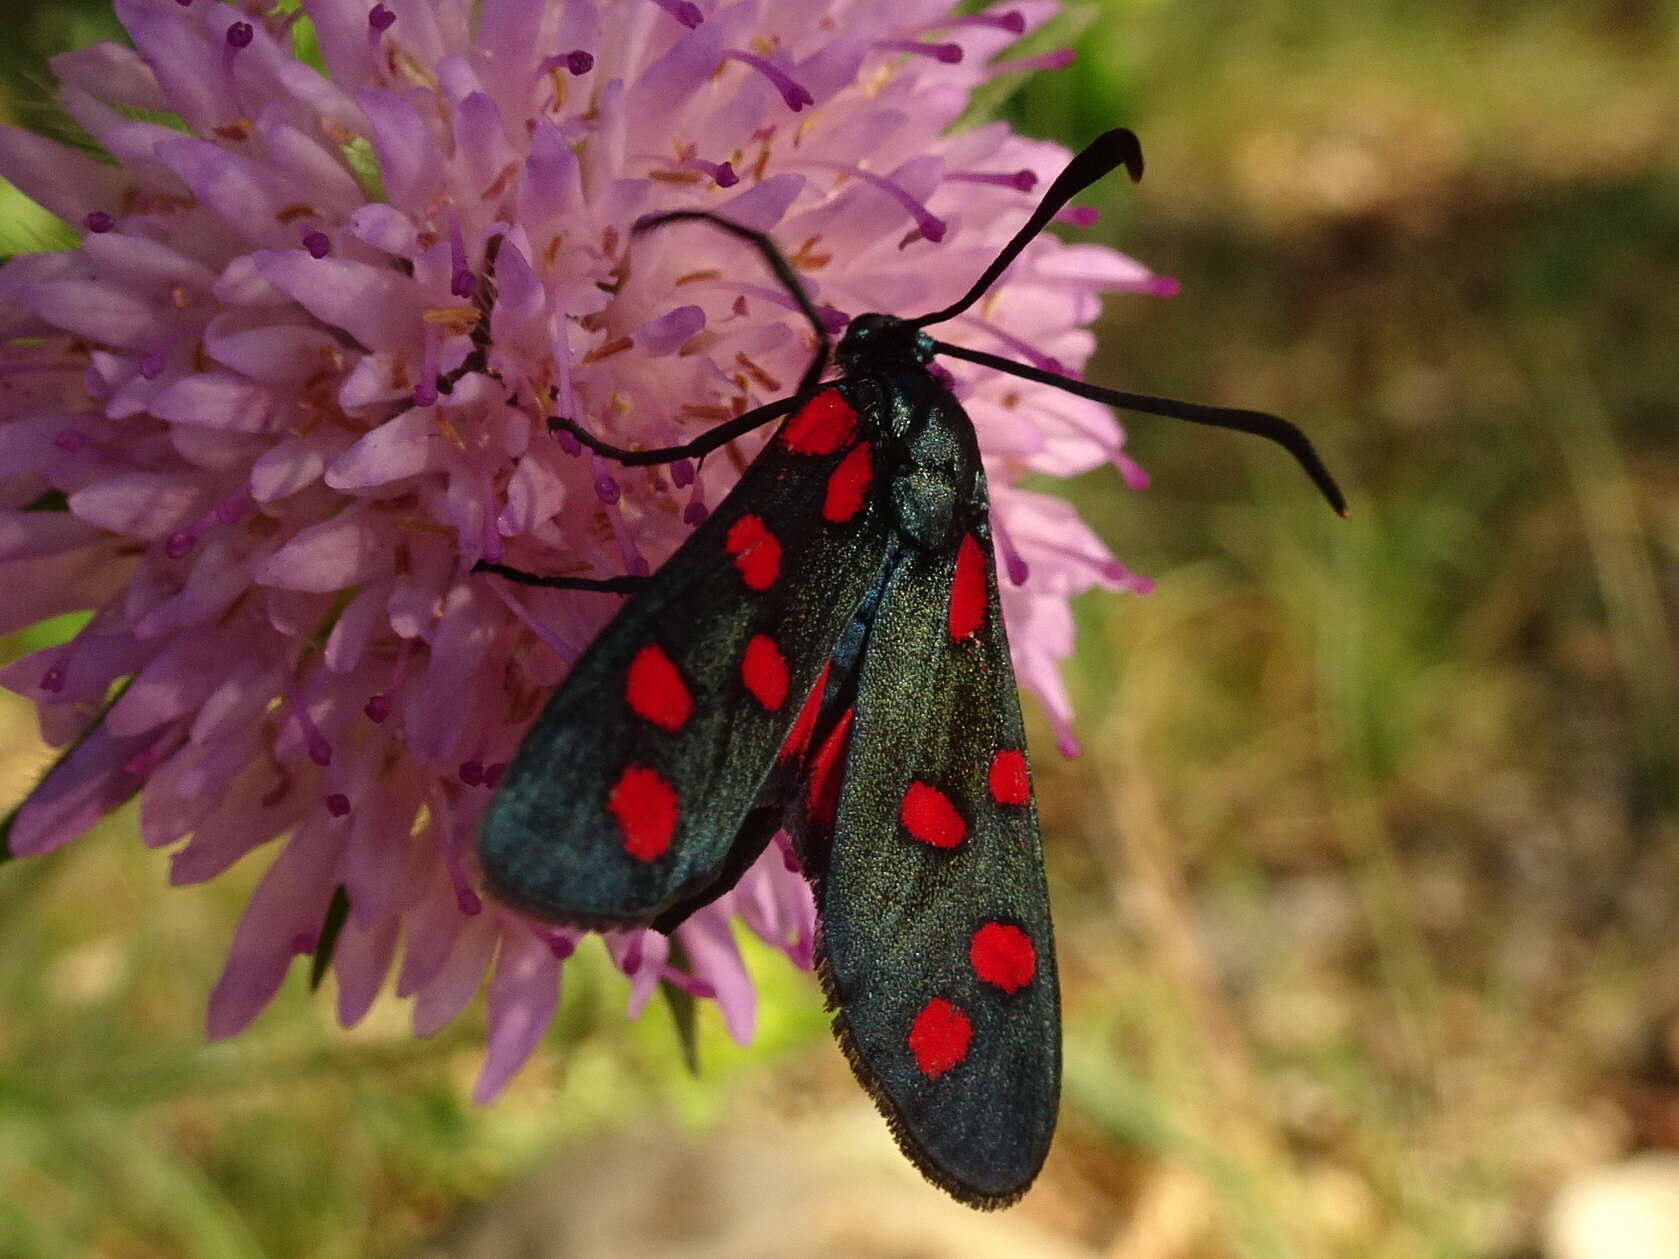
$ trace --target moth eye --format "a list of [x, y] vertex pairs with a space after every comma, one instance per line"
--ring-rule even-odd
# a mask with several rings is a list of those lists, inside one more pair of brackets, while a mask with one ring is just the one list
[[972, 1022], [960, 1008], [944, 998], [934, 998], [927, 1003], [913, 1021], [907, 1037], [908, 1045], [922, 1074], [929, 1079], [936, 1079], [963, 1061], [967, 1056], [972, 1036]]
[[827, 484], [823, 508], [823, 517], [831, 523], [848, 523], [862, 510], [873, 479], [873, 464], [870, 444], [865, 442], [854, 447], [831, 473]]
[[958, 548], [948, 610], [948, 629], [951, 640], [958, 643], [973, 637], [984, 620], [986, 597], [982, 552], [973, 535], [967, 534]]

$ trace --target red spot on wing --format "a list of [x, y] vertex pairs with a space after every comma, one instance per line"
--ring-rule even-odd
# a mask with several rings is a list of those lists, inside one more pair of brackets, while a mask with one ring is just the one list
[[831, 523], [846, 523], [855, 517], [863, 507], [873, 479], [872, 454], [870, 443], [864, 442], [853, 448], [831, 473], [827, 484], [823, 508], [823, 517]]
[[782, 549], [778, 540], [759, 516], [749, 514], [741, 517], [730, 527], [725, 539], [725, 547], [747, 587], [757, 591], [767, 590], [779, 577], [782, 554]]
[[841, 716], [813, 757], [807, 784], [807, 815], [810, 820], [821, 825], [830, 825], [836, 815], [843, 778], [844, 756], [856, 710], [848, 708]]
[[825, 664], [803, 705], [791, 731], [779, 754], [781, 760], [795, 760], [803, 756], [810, 742], [825, 690], [830, 664]]
[[929, 1079], [935, 1079], [966, 1059], [972, 1035], [972, 1023], [964, 1012], [945, 998], [934, 998], [927, 1003], [913, 1021], [908, 1034], [908, 1045], [922, 1074]]
[[975, 973], [981, 980], [1011, 995], [1030, 983], [1036, 971], [1036, 952], [1031, 940], [1024, 930], [1016, 925], [993, 921], [982, 925], [970, 939], [969, 959]]
[[968, 836], [967, 824], [948, 796], [938, 789], [920, 781], [912, 781], [901, 799], [900, 818], [911, 836], [934, 847], [948, 849], [956, 847]]
[[787, 421], [781, 435], [782, 444], [792, 453], [805, 455], [829, 455], [849, 444], [855, 435], [857, 413], [836, 388], [828, 388], [818, 393]]
[[773, 639], [763, 634], [756, 634], [749, 640], [741, 662], [741, 677], [746, 688], [766, 711], [777, 711], [785, 701], [789, 685], [788, 668], [783, 654]]
[[692, 697], [680, 674], [666, 653], [657, 644], [648, 644], [641, 649], [632, 660], [626, 676], [626, 698], [630, 707], [638, 716], [667, 731], [674, 732], [686, 722], [692, 711]]
[[984, 619], [987, 599], [983, 554], [973, 534], [967, 534], [958, 547], [948, 609], [948, 629], [952, 642], [961, 642], [969, 638], [978, 630]]
[[994, 801], [1004, 805], [1025, 805], [1030, 803], [1031, 791], [1026, 759], [1023, 751], [1019, 749], [1003, 749], [995, 754], [988, 773], [988, 789]]
[[611, 789], [606, 806], [619, 825], [624, 849], [634, 859], [644, 862], [653, 861], [669, 848], [679, 816], [678, 798], [674, 788], [655, 771], [643, 766], [631, 765], [625, 769]]

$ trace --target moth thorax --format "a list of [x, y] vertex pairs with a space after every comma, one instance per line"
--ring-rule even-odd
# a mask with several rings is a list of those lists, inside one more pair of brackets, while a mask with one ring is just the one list
[[928, 550], [939, 550], [948, 546], [953, 536], [957, 492], [948, 470], [913, 466], [894, 479], [891, 489], [892, 507], [899, 530], [918, 546]]

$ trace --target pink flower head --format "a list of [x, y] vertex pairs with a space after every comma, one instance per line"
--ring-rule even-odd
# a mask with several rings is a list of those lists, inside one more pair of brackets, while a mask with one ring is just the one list
[[[61, 104], [115, 159], [103, 162], [25, 131], [0, 127], [0, 173], [86, 235], [77, 250], [17, 257], [0, 271], [1, 567], [11, 600], [0, 634], [67, 612], [92, 613], [72, 639], [11, 664], [0, 681], [36, 702], [47, 741], [70, 749], [16, 817], [9, 843], [17, 855], [49, 852], [137, 793], [144, 843], [169, 850], [174, 883], [207, 881], [259, 846], [277, 850], [239, 926], [207, 1013], [212, 1037], [241, 1031], [273, 996], [294, 959], [320, 947], [329, 904], [348, 900], [332, 957], [341, 1021], [357, 1022], [392, 973], [422, 1036], [454, 1018], [488, 980], [489, 1050], [476, 1094], [494, 1096], [543, 1036], [580, 931], [554, 930], [479, 896], [473, 842], [481, 813], [539, 705], [620, 601], [607, 595], [526, 589], [471, 570], [482, 559], [557, 574], [648, 573], [728, 489], [763, 437], [699, 468], [623, 469], [546, 430], [555, 410], [617, 444], [668, 445], [791, 390], [812, 348], [793, 303], [746, 248], [685, 226], [629, 241], [638, 217], [698, 206], [775, 234], [836, 327], [852, 312], [924, 312], [954, 299], [1030, 212], [1031, 190], [1066, 154], [995, 125], [945, 134], [1018, 36], [1051, 15], [1051, 0], [958, 18], [943, 0], [781, 0], [734, 6], [659, 0], [303, 0], [325, 68], [294, 56], [290, 18], [206, 0], [115, 0], [134, 48], [105, 43], [57, 58]], [[1068, 475], [1123, 457], [1121, 431], [1103, 406], [958, 363], [952, 381], [974, 419], [991, 471], [1019, 677], [1068, 728], [1058, 663], [1072, 648], [1067, 599], [1091, 585], [1139, 589], [1062, 501], [1010, 488], [1026, 472]], [[731, 933], [734, 920], [808, 966], [813, 926], [809, 893], [775, 846], [733, 890], [666, 937], [645, 931], [605, 937], [639, 1008], [662, 980], [718, 1001], [733, 1036], [751, 1036], [755, 1001]], [[1041, 238], [982, 305], [941, 332], [971, 346], [1075, 369], [1090, 353], [1098, 290], [1164, 292], [1161, 279], [1109, 250]]]

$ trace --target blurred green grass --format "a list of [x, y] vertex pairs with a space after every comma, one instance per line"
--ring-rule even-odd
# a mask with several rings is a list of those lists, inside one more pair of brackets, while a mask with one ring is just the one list
[[[1161, 579], [1150, 599], [1086, 598], [1072, 677], [1088, 755], [1075, 763], [1037, 757], [1068, 1002], [1067, 1115], [1044, 1185], [1018, 1211], [1115, 1253], [1166, 1177], [1182, 1171], [1199, 1187], [1190, 1242], [1137, 1254], [1511, 1258], [1535, 1253], [1543, 1205], [1569, 1173], [1661, 1136], [1634, 1105], [1678, 1063], [1650, 1063], [1679, 1010], [1675, 921], [1679, 456], [1679, 159], [1679, 5], [1648, 0], [1369, 3], [1106, 0], [1081, 38], [1078, 68], [1031, 83], [1007, 108], [1023, 129], [1073, 142], [1118, 121], [1142, 134], [1151, 164], [1143, 186], [1107, 191], [1099, 235], [1185, 281], [1180, 298], [1111, 301], [1091, 379], [1279, 411], [1312, 431], [1353, 493], [1353, 520], [1336, 522], [1275, 450], [1139, 417], [1132, 444], [1155, 478], [1142, 496], [1092, 474], [1072, 493], [1127, 565]], [[534, 1164], [544, 1151], [653, 1111], [707, 1125], [780, 1084], [849, 1100], [844, 1072], [809, 1073], [830, 1055], [813, 984], [759, 954], [765, 1031], [743, 1052], [703, 1015], [705, 1077], [686, 1077], [663, 1018], [622, 1023], [623, 984], [588, 953], [572, 968], [553, 1041], [492, 1111], [465, 1102], [481, 1032], [470, 1018], [430, 1042], [411, 1042], [394, 1001], [346, 1036], [298, 975], [252, 1032], [231, 1045], [201, 1045], [202, 1004], [253, 869], [206, 889], [171, 892], [121, 817], [53, 861], [0, 868], [0, 1255], [395, 1254]], [[3, 62], [5, 110], [36, 123], [44, 54], [110, 29], [97, 4], [22, 5]], [[16, 703], [0, 726], [0, 761], [17, 796], [38, 756]], [[45, 229], [4, 201], [0, 227], [26, 245]]]

